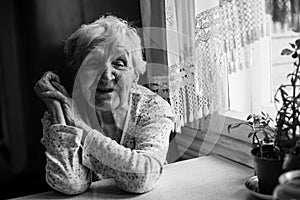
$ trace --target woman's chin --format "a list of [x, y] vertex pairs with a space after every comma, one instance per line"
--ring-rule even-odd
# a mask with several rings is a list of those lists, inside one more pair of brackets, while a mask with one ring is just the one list
[[99, 103], [101, 104], [96, 104], [95, 106], [95, 110], [98, 111], [111, 111], [112, 109], [112, 105], [110, 101], [108, 102], [104, 102], [106, 101]]
[[113, 93], [103, 94], [96, 94], [95, 97], [95, 109], [101, 111], [111, 111], [115, 109], [116, 107], [116, 103], [118, 102], [115, 97], [117, 96], [112, 92]]

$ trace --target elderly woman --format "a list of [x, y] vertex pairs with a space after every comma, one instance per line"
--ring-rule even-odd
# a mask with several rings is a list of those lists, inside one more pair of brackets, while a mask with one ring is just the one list
[[72, 99], [60, 82], [59, 77], [51, 72], [47, 72], [36, 84], [35, 91], [48, 108], [42, 120], [43, 128], [43, 137], [41, 141], [46, 148], [46, 181], [53, 189], [66, 194], [78, 194], [87, 190], [93, 180], [108, 178], [114, 179], [118, 187], [123, 190], [136, 193], [143, 193], [155, 188], [162, 173], [168, 149], [169, 135], [173, 127], [173, 113], [168, 103], [159, 96], [147, 89], [137, 84], [138, 78], [145, 70], [145, 63], [142, 56], [141, 41], [134, 28], [130, 27], [127, 22], [112, 16], [107, 16], [99, 19], [91, 24], [82, 26], [68, 38], [65, 44], [65, 52], [70, 61], [70, 66], [76, 71]]

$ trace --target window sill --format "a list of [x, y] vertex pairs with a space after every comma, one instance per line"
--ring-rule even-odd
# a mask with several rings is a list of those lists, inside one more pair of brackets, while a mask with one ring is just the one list
[[245, 121], [245, 120], [249, 114], [248, 113], [244, 113], [230, 110], [227, 110], [224, 115], [226, 118], [225, 117], [225, 122], [226, 122], [230, 123], [239, 121], [240, 122]]
[[[182, 134], [177, 134], [175, 138], [178, 145], [178, 150], [183, 157], [190, 158], [198, 157], [203, 155], [212, 154], [216, 154], [243, 164], [250, 167], [253, 167], [253, 159], [250, 153], [252, 146], [251, 140], [247, 137], [250, 129], [246, 127], [242, 126], [239, 128], [231, 130], [230, 135], [227, 129], [228, 125], [234, 123], [243, 122], [247, 118], [248, 114], [241, 113], [230, 111], [225, 113], [225, 115], [219, 117], [224, 118], [224, 123], [220, 132], [211, 130], [207, 131], [206, 127], [192, 127], [188, 125], [182, 128]], [[201, 124], [208, 124], [206, 123], [202, 121]]]
[[246, 122], [246, 119], [249, 114], [250, 113], [243, 113], [235, 111], [226, 111], [225, 116], [224, 114], [225, 120], [224, 125], [222, 131], [222, 135], [224, 135], [228, 137], [231, 137], [237, 140], [240, 140], [247, 143], [251, 143], [251, 140], [247, 137], [250, 130], [251, 130], [250, 128], [245, 126], [241, 126], [235, 129], [232, 129], [229, 134], [228, 131], [228, 126], [231, 124]]

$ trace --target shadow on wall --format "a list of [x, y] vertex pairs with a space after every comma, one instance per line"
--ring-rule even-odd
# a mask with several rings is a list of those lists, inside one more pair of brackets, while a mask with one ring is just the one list
[[0, 6], [0, 21], [3, 28], [0, 32], [1, 36], [0, 63], [0, 84], [1, 88], [0, 103], [1, 107], [0, 112], [1, 116], [0, 125], [0, 146], [7, 148], [6, 159], [0, 150], [0, 198], [10, 198], [45, 191], [50, 189], [46, 184], [44, 178], [44, 168], [45, 164], [44, 149], [40, 143], [42, 135], [42, 128], [40, 120], [46, 108], [34, 93], [33, 87], [37, 80], [48, 70], [53, 70], [59, 73], [63, 82], [71, 91], [72, 85], [72, 77], [70, 77], [70, 70], [66, 68], [63, 53], [63, 41], [83, 23], [88, 23], [93, 21], [101, 16], [109, 13], [128, 20], [134, 22], [137, 27], [141, 27], [141, 17], [139, 0], [47, 0], [34, 0], [30, 1], [22, 0], [15, 0], [13, 1], [1, 1]]

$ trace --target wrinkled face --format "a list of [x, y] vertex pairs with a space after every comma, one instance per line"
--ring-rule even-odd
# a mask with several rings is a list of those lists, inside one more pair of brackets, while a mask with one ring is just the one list
[[91, 106], [95, 107], [95, 111], [113, 111], [119, 108], [128, 106], [130, 91], [134, 82], [137, 78], [132, 63], [132, 59], [130, 54], [126, 47], [128, 43], [121, 41], [111, 42], [96, 48], [92, 50], [83, 62], [79, 71], [81, 86], [85, 98]]

